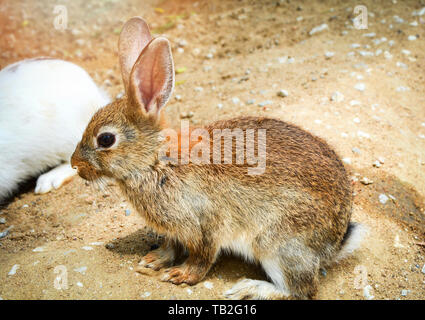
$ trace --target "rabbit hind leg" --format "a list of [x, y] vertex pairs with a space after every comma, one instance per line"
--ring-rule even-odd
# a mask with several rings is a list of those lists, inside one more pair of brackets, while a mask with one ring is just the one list
[[261, 261], [261, 264], [271, 282], [261, 280], [245, 279], [238, 282], [229, 290], [224, 293], [225, 297], [229, 299], [240, 300], [273, 300], [286, 299], [290, 298], [290, 293], [287, 287], [286, 280], [283, 271], [280, 266], [279, 258], [274, 258]]
[[271, 282], [259, 280], [246, 279], [239, 282], [229, 290], [225, 292], [225, 297], [233, 299], [312, 299], [317, 290], [318, 275], [320, 264], [320, 260], [309, 248], [304, 246], [297, 241], [290, 241], [266, 258], [260, 259], [261, 264]]

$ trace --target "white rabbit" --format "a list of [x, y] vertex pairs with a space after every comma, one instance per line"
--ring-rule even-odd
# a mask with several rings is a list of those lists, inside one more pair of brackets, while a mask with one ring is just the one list
[[2, 167], [0, 171], [0, 202], [13, 193], [17, 188], [19, 182], [38, 175], [49, 168], [55, 167], [37, 178], [35, 193], [44, 193], [59, 187], [76, 173], [69, 164], [70, 157], [92, 115], [100, 108], [110, 102], [108, 95], [97, 86], [85, 70], [75, 64], [61, 60], [46, 58], [35, 58], [21, 61], [8, 66], [0, 71], [0, 163]]

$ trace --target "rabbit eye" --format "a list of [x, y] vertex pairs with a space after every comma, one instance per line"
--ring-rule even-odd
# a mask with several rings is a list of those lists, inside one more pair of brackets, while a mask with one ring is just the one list
[[108, 148], [112, 146], [115, 142], [116, 140], [115, 135], [111, 133], [106, 132], [101, 134], [97, 137], [97, 143], [99, 147]]

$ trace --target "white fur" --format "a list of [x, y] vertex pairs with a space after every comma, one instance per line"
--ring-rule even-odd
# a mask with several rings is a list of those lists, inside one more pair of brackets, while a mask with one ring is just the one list
[[[56, 166], [63, 162], [68, 162], [84, 130], [92, 115], [101, 107], [107, 104], [110, 100], [106, 93], [99, 89], [86, 71], [74, 64], [65, 61], [53, 59], [31, 59], [21, 61], [11, 65], [0, 71], [0, 163], [2, 167], [0, 171], [0, 201], [13, 192], [17, 187], [18, 183], [28, 178], [39, 174], [48, 168]], [[64, 180], [75, 173], [63, 167], [58, 170], [40, 177], [36, 188], [36, 192], [47, 192], [53, 188], [59, 187]]]
[[237, 300], [246, 299], [258, 300], [273, 299], [287, 297], [287, 295], [279, 290], [277, 288], [275, 285], [269, 282], [260, 280], [245, 279], [236, 283], [231, 289], [227, 290], [224, 294], [227, 299]]
[[360, 247], [361, 243], [366, 235], [367, 235], [369, 230], [364, 224], [356, 223], [353, 228], [348, 238], [342, 247], [334, 261], [337, 262], [344, 259], [350, 255], [356, 250]]
[[261, 264], [268, 277], [273, 283], [267, 281], [259, 280], [245, 279], [238, 282], [229, 290], [227, 290], [224, 294], [226, 298], [238, 300], [247, 298], [252, 299], [271, 299], [287, 297], [290, 295], [289, 291], [287, 287], [286, 280], [283, 274], [280, 266], [278, 257], [273, 258], [268, 258], [260, 261]]
[[38, 177], [35, 192], [41, 194], [48, 192], [53, 189], [58, 189], [65, 181], [73, 176], [77, 173], [70, 165], [69, 163], [64, 163], [43, 174]]
[[279, 291], [283, 293], [284, 295], [289, 296], [289, 291], [287, 287], [286, 280], [283, 274], [281, 266], [279, 262], [279, 258], [277, 257], [273, 257], [275, 258], [262, 259], [261, 264], [268, 277], [270, 278], [278, 290]]
[[233, 253], [240, 256], [246, 260], [251, 262], [255, 260], [254, 254], [252, 248], [251, 242], [246, 236], [242, 235], [232, 240], [227, 240], [223, 243], [221, 247], [223, 251]]

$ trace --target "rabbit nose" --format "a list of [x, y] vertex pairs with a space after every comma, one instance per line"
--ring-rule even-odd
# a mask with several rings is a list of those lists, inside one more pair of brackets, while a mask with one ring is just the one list
[[78, 171], [79, 167], [78, 169], [78, 161], [77, 157], [78, 158], [75, 152], [74, 153], [71, 158], [71, 167], [76, 170]]

